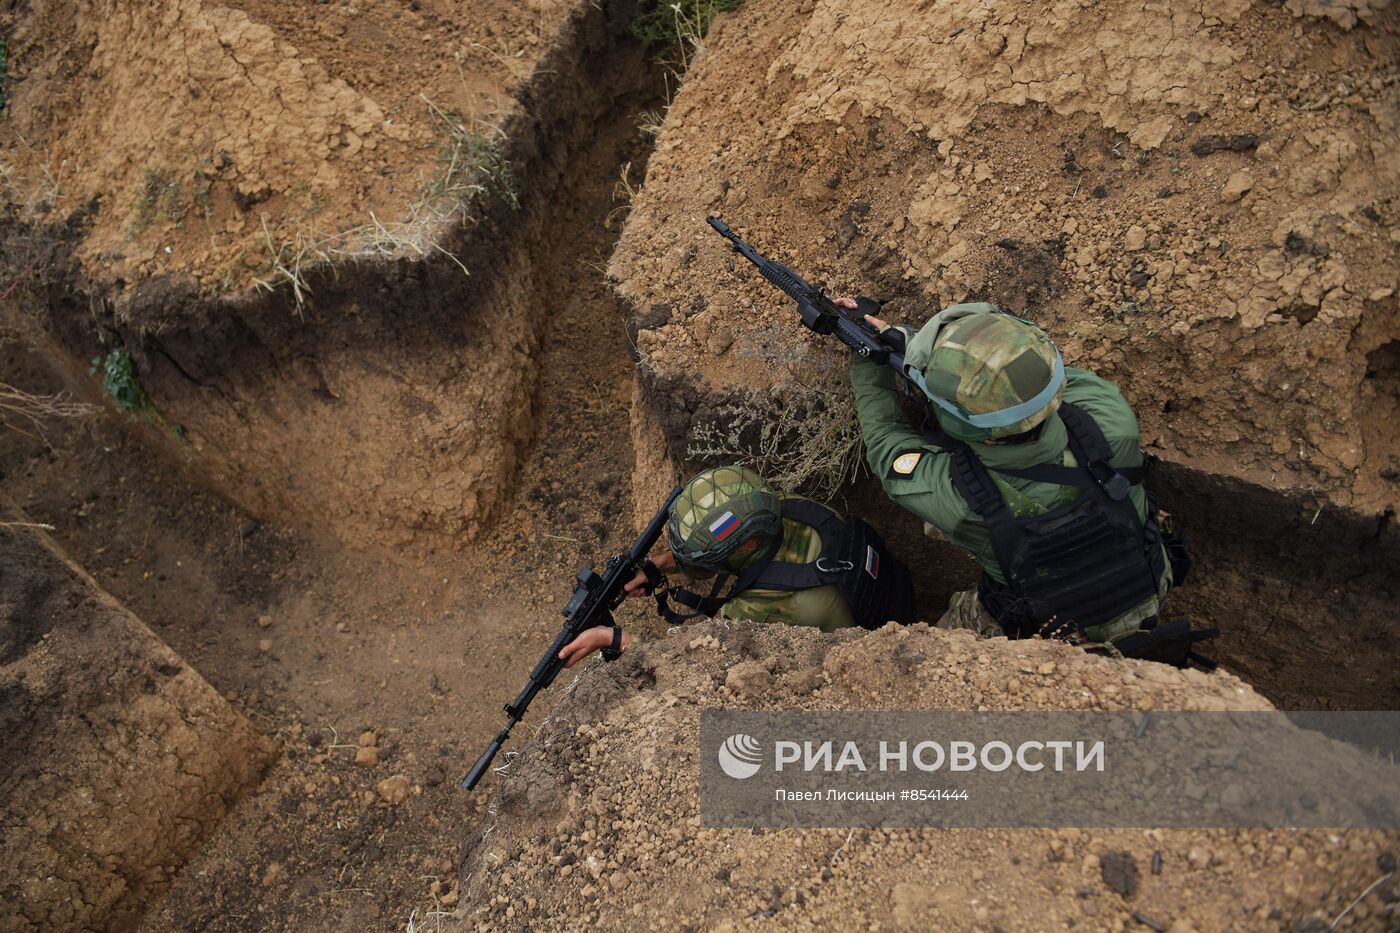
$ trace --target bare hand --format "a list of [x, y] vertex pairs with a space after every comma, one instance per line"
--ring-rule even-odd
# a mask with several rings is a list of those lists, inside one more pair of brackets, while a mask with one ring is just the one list
[[628, 598], [633, 598], [642, 597], [647, 595], [648, 582], [645, 573], [639, 569], [634, 577], [624, 585], [624, 592]]
[[[598, 626], [589, 629], [580, 635], [561, 650], [559, 656], [565, 663], [566, 668], [571, 667], [594, 652], [612, 645], [613, 629], [609, 626]], [[624, 651], [631, 642], [630, 636], [624, 631], [621, 641], [621, 646]]]
[[[833, 299], [833, 303], [841, 307], [851, 310], [857, 310], [858, 306], [855, 300], [849, 297], [841, 297]], [[886, 321], [872, 315], [864, 315], [866, 321], [878, 330], [882, 331], [890, 326]]]

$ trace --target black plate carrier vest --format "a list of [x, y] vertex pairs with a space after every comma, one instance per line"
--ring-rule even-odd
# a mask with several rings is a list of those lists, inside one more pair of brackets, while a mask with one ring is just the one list
[[836, 512], [810, 500], [797, 498], [781, 501], [781, 517], [816, 529], [823, 547], [818, 559], [808, 563], [779, 562], [773, 558], [782, 545], [780, 535], [766, 551], [740, 572], [731, 591], [722, 598], [719, 594], [730, 577], [721, 575], [707, 598], [680, 588], [668, 592], [677, 602], [695, 611], [684, 616], [668, 609], [664, 593], [658, 593], [658, 612], [673, 624], [698, 615], [714, 615], [726, 601], [749, 589], [794, 591], [834, 584], [839, 588], [857, 625], [874, 630], [891, 621], [910, 625], [915, 619], [915, 598], [912, 576], [907, 566], [889, 551], [880, 537], [869, 524], [858, 518], [843, 520]]
[[1037, 634], [1065, 636], [1114, 620], [1156, 594], [1166, 564], [1154, 507], [1149, 504], [1149, 517], [1143, 522], [1129, 492], [1143, 480], [1143, 468], [1116, 469], [1110, 465], [1112, 450], [1099, 427], [1087, 413], [1066, 401], [1057, 410], [1068, 431], [1070, 448], [1079, 466], [1043, 464], [1022, 469], [997, 468], [1004, 475], [1084, 489], [1075, 500], [1035, 516], [1019, 518], [1013, 514], [985, 466], [967, 443], [952, 446], [951, 474], [955, 487], [988, 528], [991, 546], [1007, 581], [1003, 586], [984, 573], [978, 592], [984, 606], [1011, 638]]

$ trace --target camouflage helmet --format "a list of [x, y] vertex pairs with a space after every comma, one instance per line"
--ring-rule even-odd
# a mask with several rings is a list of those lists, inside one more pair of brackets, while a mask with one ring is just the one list
[[1053, 342], [1038, 328], [987, 303], [957, 304], [936, 315], [909, 342], [905, 360], [906, 375], [920, 386], [933, 404], [938, 422], [945, 432], [962, 441], [980, 441], [1011, 436], [1034, 428], [1059, 408], [1066, 382], [1063, 361]]
[[755, 472], [739, 466], [725, 466], [701, 472], [687, 483], [671, 507], [668, 528], [669, 548], [683, 568], [720, 572], [738, 569], [734, 557], [743, 543], [755, 537], [770, 538], [781, 530], [780, 501], [778, 494]]

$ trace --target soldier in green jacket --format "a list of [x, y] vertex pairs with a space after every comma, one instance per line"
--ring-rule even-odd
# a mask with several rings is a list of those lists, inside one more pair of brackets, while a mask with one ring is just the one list
[[[737, 575], [758, 558], [776, 533], [781, 536], [775, 561], [806, 564], [820, 557], [823, 543], [817, 529], [793, 518], [780, 518], [782, 501], [799, 498], [780, 495], [753, 471], [735, 465], [702, 472], [688, 484], [672, 508], [670, 548], [654, 560], [663, 575], [679, 571], [691, 584], [726, 574]], [[715, 617], [810, 626], [830, 631], [855, 625], [850, 609], [835, 583], [789, 591], [753, 586], [727, 598], [715, 611]], [[629, 595], [638, 595], [646, 581], [634, 580], [628, 588]]]
[[[756, 473], [739, 465], [705, 470], [688, 482], [672, 505], [668, 527], [669, 549], [656, 556], [625, 588], [629, 597], [646, 596], [661, 588], [658, 610], [672, 623], [698, 615], [757, 622], [776, 622], [813, 627], [829, 632], [856, 625], [873, 628], [890, 621], [913, 622], [914, 598], [909, 570], [885, 550], [878, 536], [863, 521], [846, 519], [813, 500], [778, 493]], [[570, 665], [612, 642], [612, 629], [602, 628], [584, 633], [560, 653]], [[690, 584], [713, 579], [708, 597], [681, 588], [665, 589], [664, 578], [676, 574]], [[670, 610], [670, 598], [693, 611], [686, 616]], [[623, 635], [620, 648], [631, 640]]]
[[[984, 636], [1059, 636], [1081, 641], [1140, 645], [1154, 641], [1163, 599], [1173, 584], [1173, 557], [1184, 577], [1185, 551], [1164, 539], [1157, 510], [1143, 485], [1138, 419], [1117, 388], [1092, 372], [1065, 367], [1056, 346], [1035, 326], [984, 303], [951, 306], [906, 340], [905, 374], [926, 394], [932, 417], [919, 426], [905, 413], [891, 368], [856, 357], [850, 375], [868, 463], [892, 500], [925, 521], [925, 530], [970, 554], [984, 570], [979, 589], [956, 594], [939, 624], [946, 628], [968, 628]], [[870, 324], [885, 330], [887, 323], [869, 316]]]

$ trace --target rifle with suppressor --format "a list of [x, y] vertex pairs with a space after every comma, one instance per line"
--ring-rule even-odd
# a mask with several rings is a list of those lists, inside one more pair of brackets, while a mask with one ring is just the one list
[[586, 565], [578, 573], [573, 594], [562, 611], [565, 622], [552, 644], [531, 672], [527, 684], [514, 701], [503, 706], [509, 721], [475, 763], [462, 785], [467, 790], [473, 789], [483, 776], [514, 727], [524, 716], [531, 702], [540, 691], [548, 688], [566, 664], [559, 656], [562, 649], [584, 632], [594, 627], [615, 625], [613, 612], [625, 598], [625, 585], [634, 578], [659, 538], [667, 520], [670, 507], [683, 488], [678, 486], [672, 490], [665, 503], [650, 521], [627, 554], [609, 558], [601, 575]]
[[891, 367], [901, 379], [907, 379], [904, 370], [905, 337], [902, 331], [893, 328], [881, 334], [863, 319], [866, 314], [878, 316], [881, 307], [879, 302], [865, 297], [856, 297], [856, 310], [848, 309], [834, 303], [824, 289], [811, 285], [789, 267], [766, 257], [732, 231], [725, 223], [713, 216], [707, 216], [707, 223], [732, 243], [733, 249], [756, 267], [764, 278], [796, 301], [803, 325], [816, 333], [835, 336], [860, 356]]

